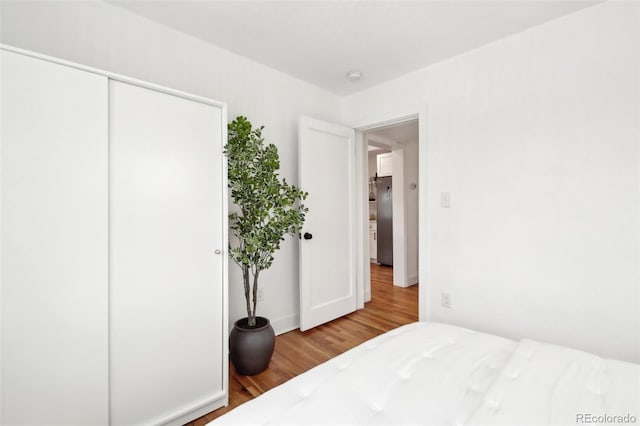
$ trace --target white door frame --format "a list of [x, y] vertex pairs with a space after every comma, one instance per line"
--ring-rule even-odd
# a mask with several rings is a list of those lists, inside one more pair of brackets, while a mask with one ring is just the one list
[[429, 260], [430, 246], [429, 237], [430, 223], [427, 217], [427, 189], [427, 175], [426, 171], [428, 146], [427, 133], [427, 106], [422, 104], [413, 106], [357, 121], [350, 124], [356, 131], [356, 145], [355, 172], [359, 179], [356, 190], [357, 205], [356, 209], [357, 245], [356, 285], [357, 303], [358, 309], [364, 307], [365, 299], [365, 289], [370, 283], [368, 196], [368, 155], [367, 146], [363, 132], [390, 125], [395, 125], [418, 119], [419, 133], [418, 141], [419, 153], [419, 244], [418, 272], [422, 289], [419, 293], [419, 320], [423, 321], [428, 319], [426, 297], [427, 273]]

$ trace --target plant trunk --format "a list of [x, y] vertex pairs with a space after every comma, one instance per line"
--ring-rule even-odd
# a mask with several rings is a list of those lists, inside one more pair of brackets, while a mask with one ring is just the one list
[[252, 315], [250, 300], [250, 271], [249, 267], [243, 267], [243, 275], [244, 291], [246, 303], [247, 315], [250, 327], [251, 325], [252, 316], [253, 318], [253, 325], [255, 325], [255, 316]]
[[256, 270], [253, 277], [253, 307], [252, 316], [249, 317], [249, 326], [252, 327], [256, 325], [256, 307], [257, 301], [258, 285], [258, 281], [259, 271]]

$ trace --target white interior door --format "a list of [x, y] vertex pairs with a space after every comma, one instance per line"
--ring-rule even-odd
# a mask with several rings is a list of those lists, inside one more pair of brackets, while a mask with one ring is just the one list
[[184, 423], [190, 419], [176, 417], [181, 413], [203, 409], [207, 404], [224, 402], [226, 389], [226, 317], [223, 269], [226, 262], [225, 192], [223, 145], [224, 118], [221, 108], [192, 100], [116, 81], [110, 81], [110, 181], [111, 367], [111, 424], [117, 425]]
[[102, 76], [3, 50], [1, 54], [1, 156], [1, 345], [1, 397], [0, 424], [7, 425], [103, 425], [108, 423], [108, 211], [107, 78]]
[[303, 331], [352, 312], [356, 309], [356, 285], [355, 262], [356, 242], [355, 213], [355, 174], [354, 167], [355, 145], [355, 133], [353, 129], [309, 118], [301, 117], [299, 131], [299, 186], [310, 195], [305, 203], [309, 210], [300, 241], [300, 327]]

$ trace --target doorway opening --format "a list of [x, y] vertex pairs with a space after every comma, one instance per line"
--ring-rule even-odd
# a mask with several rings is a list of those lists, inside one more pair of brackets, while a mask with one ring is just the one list
[[[426, 209], [419, 208], [418, 191], [424, 205], [426, 182], [425, 174], [418, 170], [420, 164], [426, 165], [426, 106], [415, 106], [376, 119], [364, 120], [346, 126], [306, 117], [300, 118], [298, 184], [313, 195], [304, 202], [310, 209], [305, 222], [305, 232], [309, 232], [309, 238], [300, 239], [300, 327], [303, 331], [365, 307], [372, 298], [370, 245], [368, 149], [369, 143], [388, 146], [391, 156], [394, 193], [392, 204], [394, 219], [392, 223], [393, 259], [392, 279], [387, 288], [406, 291], [409, 286], [417, 296], [418, 320], [428, 319], [425, 300], [426, 256], [429, 246], [425, 231], [428, 227]], [[409, 144], [407, 139], [385, 134], [405, 129], [408, 123], [419, 135]], [[405, 172], [409, 161], [415, 162], [414, 175]], [[414, 209], [408, 209], [404, 199], [413, 200]], [[331, 165], [332, 173], [323, 174], [326, 163]], [[422, 277], [421, 292], [415, 284]]]
[[369, 276], [364, 283], [364, 302], [370, 301], [376, 294], [371, 291], [373, 282], [378, 283], [382, 282], [391, 286], [404, 288], [417, 285], [419, 281], [418, 254], [418, 213], [419, 197], [418, 192], [419, 170], [419, 126], [418, 117], [400, 122], [373, 127], [361, 132], [361, 143], [366, 145], [366, 159], [363, 165], [366, 170], [367, 180], [367, 205], [364, 210], [368, 217], [368, 238]]

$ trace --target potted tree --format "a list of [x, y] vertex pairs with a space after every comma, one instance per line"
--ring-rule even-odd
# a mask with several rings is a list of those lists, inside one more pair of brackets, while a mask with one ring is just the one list
[[224, 149], [228, 159], [228, 179], [231, 197], [237, 208], [229, 217], [232, 236], [229, 246], [230, 257], [242, 270], [247, 316], [235, 322], [229, 341], [230, 357], [237, 371], [244, 375], [256, 375], [267, 368], [274, 350], [275, 335], [268, 319], [256, 315], [257, 298], [260, 272], [272, 266], [274, 256], [286, 234], [296, 235], [301, 229], [308, 209], [301, 203], [307, 196], [306, 192], [280, 178], [278, 172], [280, 165], [277, 147], [272, 144], [265, 145], [262, 133], [264, 126], [255, 129], [246, 117], [240, 116], [228, 125], [228, 142]]

